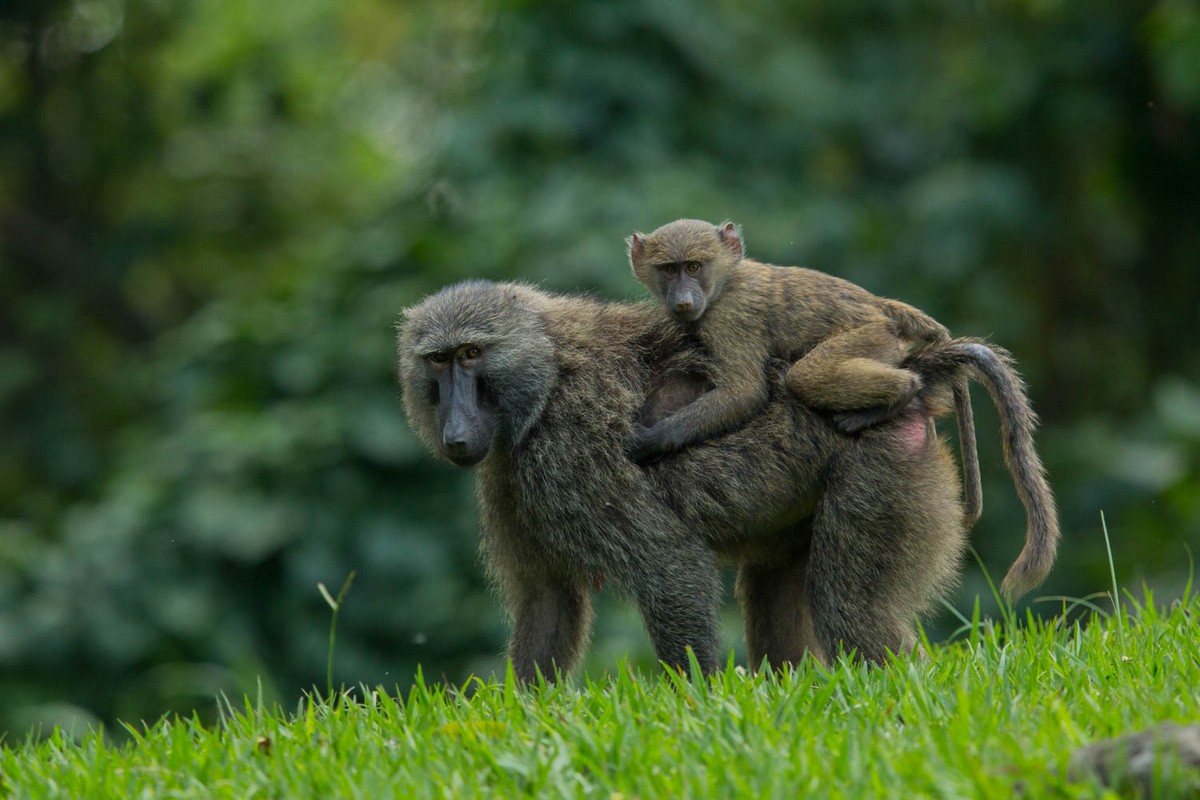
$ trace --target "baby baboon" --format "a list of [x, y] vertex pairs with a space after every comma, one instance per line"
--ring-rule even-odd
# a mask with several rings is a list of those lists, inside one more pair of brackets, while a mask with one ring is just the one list
[[[713, 390], [677, 413], [650, 426], [636, 429], [630, 444], [634, 460], [642, 461], [699, 442], [744, 423], [766, 403], [767, 381], [763, 366], [771, 357], [794, 363], [785, 377], [788, 388], [812, 408], [834, 412], [839, 428], [852, 433], [890, 417], [909, 403], [922, 386], [919, 375], [899, 365], [910, 345], [920, 347], [950, 339], [946, 328], [912, 305], [876, 296], [843, 279], [809, 269], [766, 265], [746, 258], [740, 229], [730, 221], [717, 226], [699, 220], [681, 219], [663, 226], [647, 236], [636, 232], [628, 240], [630, 262], [635, 276], [664, 304], [672, 317], [698, 336], [711, 354]], [[965, 383], [955, 387], [970, 524], [978, 518], [982, 506], [972, 415]]]
[[[830, 659], [842, 648], [874, 661], [912, 645], [916, 618], [953, 584], [966, 540], [954, 466], [930, 423], [945, 376], [958, 380], [970, 357], [962, 354], [935, 364], [921, 394], [897, 417], [851, 438], [842, 435], [772, 379], [765, 408], [746, 424], [642, 469], [630, 462], [623, 447], [637, 417], [649, 423], [708, 389], [703, 356], [689, 337], [654, 308], [551, 295], [524, 285], [474, 281], [451, 286], [405, 311], [398, 338], [399, 375], [407, 417], [422, 441], [442, 458], [477, 471], [485, 560], [513, 623], [508, 653], [521, 679], [573, 668], [587, 642], [591, 620], [590, 588], [598, 577], [635, 597], [660, 660], [685, 665], [689, 646], [705, 672], [718, 668], [719, 562], [739, 566], [739, 591], [753, 660], [796, 661], [808, 652]], [[1041, 547], [1032, 577], [1044, 575], [1050, 561]]]

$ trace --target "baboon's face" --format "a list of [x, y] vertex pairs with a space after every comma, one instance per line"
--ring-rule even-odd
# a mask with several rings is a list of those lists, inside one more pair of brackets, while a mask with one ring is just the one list
[[542, 327], [540, 317], [520, 300], [521, 287], [496, 285], [483, 281], [469, 281], [450, 286], [403, 312], [398, 343], [399, 375], [406, 412], [419, 438], [439, 456], [461, 467], [471, 467], [482, 462], [499, 440], [513, 446], [524, 438], [540, 415], [556, 377], [556, 362], [547, 355], [553, 348]]
[[495, 425], [493, 404], [482, 384], [486, 355], [482, 346], [470, 342], [454, 347], [425, 354], [426, 369], [429, 377], [430, 399], [437, 405], [438, 447], [442, 456], [459, 466], [470, 467], [480, 462], [490, 450]]
[[655, 291], [673, 317], [682, 322], [692, 322], [699, 319], [706, 311], [712, 290], [712, 273], [710, 261], [690, 260], [655, 264], [654, 269]]
[[743, 256], [740, 234], [732, 222], [718, 227], [704, 221], [683, 219], [664, 225], [649, 235], [635, 234], [628, 239], [630, 261], [636, 277], [660, 299], [669, 312], [676, 320], [687, 323], [700, 319], [714, 300], [725, 275]]

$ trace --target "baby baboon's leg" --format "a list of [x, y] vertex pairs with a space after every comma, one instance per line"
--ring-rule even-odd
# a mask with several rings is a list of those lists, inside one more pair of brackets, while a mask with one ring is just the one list
[[589, 585], [547, 579], [518, 587], [512, 610], [513, 626], [507, 650], [517, 678], [524, 681], [536, 680], [539, 669], [547, 680], [554, 680], [556, 668], [566, 674], [573, 669], [586, 646], [590, 633], [593, 616]]
[[807, 651], [822, 661], [824, 656], [815, 636], [812, 617], [805, 589], [805, 574], [808, 563], [807, 554], [794, 554], [773, 562], [746, 562], [739, 568], [736, 591], [743, 617], [747, 651], [750, 666], [755, 669], [761, 668], [764, 658], [771, 667], [798, 663]]
[[905, 353], [904, 343], [893, 333], [893, 325], [887, 321], [881, 321], [832, 335], [821, 342], [793, 365], [787, 375], [786, 382], [790, 391], [811, 407], [829, 411], [849, 411], [879, 406], [898, 407], [907, 403], [921, 389], [921, 380], [916, 373], [896, 366]]
[[955, 583], [966, 540], [958, 474], [941, 440], [930, 439], [916, 452], [902, 440], [906, 426], [890, 424], [866, 432], [832, 464], [827, 489], [814, 514], [812, 546], [806, 588], [813, 616], [815, 634], [828, 656], [834, 658], [840, 647], [872, 662], [884, 660], [888, 652], [906, 651], [915, 644], [915, 622]]

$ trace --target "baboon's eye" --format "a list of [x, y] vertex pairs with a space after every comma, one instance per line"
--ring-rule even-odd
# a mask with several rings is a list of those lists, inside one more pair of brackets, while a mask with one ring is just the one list
[[469, 360], [473, 360], [479, 358], [481, 354], [481, 349], [477, 346], [472, 345], [465, 348], [463, 352], [464, 357]]
[[698, 271], [701, 266], [700, 262], [696, 261], [687, 261], [686, 264], [686, 268], [689, 273], [694, 273]]
[[445, 364], [449, 359], [448, 355], [444, 352], [439, 351], [429, 354], [427, 357], [429, 361], [435, 364]]
[[674, 275], [678, 273], [679, 267], [678, 263], [668, 263], [661, 266], [662, 271], [668, 275]]

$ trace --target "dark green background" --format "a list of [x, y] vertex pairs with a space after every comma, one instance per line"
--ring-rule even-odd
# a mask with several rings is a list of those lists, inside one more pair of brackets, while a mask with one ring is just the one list
[[[626, 266], [623, 237], [684, 215], [741, 221], [752, 256], [824, 269], [927, 309], [960, 334], [987, 335], [1016, 353], [1045, 424], [1038, 438], [1063, 510], [1063, 554], [1043, 594], [1085, 596], [1109, 585], [1100, 511], [1106, 512], [1120, 582], [1177, 597], [1200, 539], [1200, 12], [1192, 1], [797, 2], [655, 0], [395, 3], [382, 0], [8, 0], [0, 8], [0, 691], [0, 730], [73, 719], [149, 718], [257, 689], [288, 703], [325, 678], [329, 610], [315, 587], [359, 570], [340, 622], [335, 680], [407, 687], [416, 669], [454, 681], [498, 669], [505, 624], [478, 570], [472, 475], [432, 461], [405, 427], [393, 378], [393, 324], [401, 308], [444, 284], [470, 276], [525, 279], [551, 288], [625, 298], [642, 295]], [[1025, 523], [999, 455], [995, 414], [977, 392], [986, 512], [971, 538], [992, 575], [1001, 575], [1017, 552]], [[646, 658], [647, 642], [628, 603], [605, 604], [587, 667], [609, 669], [626, 649]], [[993, 608], [981, 571], [970, 564], [954, 605], [968, 611], [977, 593]], [[741, 644], [732, 610], [727, 642]]]

